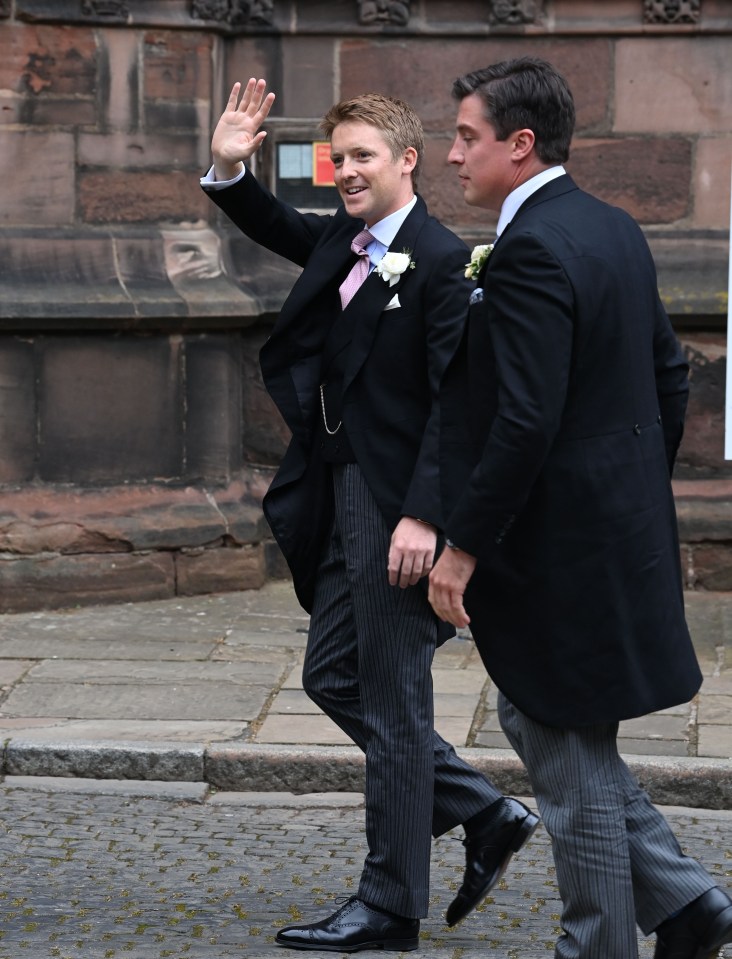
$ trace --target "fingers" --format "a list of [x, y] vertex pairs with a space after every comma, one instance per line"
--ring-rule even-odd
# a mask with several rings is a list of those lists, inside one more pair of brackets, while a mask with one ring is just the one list
[[438, 618], [453, 625], [458, 628], [463, 628], [469, 625], [470, 619], [463, 605], [463, 593], [457, 590], [435, 586], [434, 583], [430, 582], [428, 597], [430, 604]]
[[432, 567], [432, 556], [431, 552], [414, 553], [403, 551], [394, 546], [389, 551], [388, 570], [388, 577], [390, 585], [405, 588], [416, 584], [421, 578], [429, 573]]
[[[275, 100], [274, 92], [266, 93], [266, 80], [250, 78], [246, 86], [236, 109], [246, 115], [259, 124], [265, 120], [268, 115]], [[239, 82], [235, 84], [229, 99], [229, 103], [236, 102], [235, 95], [240, 87]]]

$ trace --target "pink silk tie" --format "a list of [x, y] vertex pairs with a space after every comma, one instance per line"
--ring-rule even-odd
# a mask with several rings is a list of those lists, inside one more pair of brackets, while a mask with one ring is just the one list
[[364, 247], [375, 238], [367, 229], [363, 229], [354, 239], [351, 244], [352, 251], [358, 254], [359, 258], [339, 288], [341, 299], [342, 307], [344, 310], [350, 301], [369, 274], [370, 258]]

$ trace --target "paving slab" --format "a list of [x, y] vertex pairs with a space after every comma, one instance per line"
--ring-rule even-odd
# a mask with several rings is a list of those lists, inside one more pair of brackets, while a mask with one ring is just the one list
[[[361, 754], [344, 761], [341, 751], [353, 748], [346, 737], [303, 693], [301, 672], [309, 619], [296, 601], [290, 582], [281, 581], [238, 593], [0, 616], [0, 736], [5, 743], [2, 772], [18, 774], [132, 778], [147, 781], [180, 773], [182, 779], [247, 790], [286, 787], [295, 792], [318, 791], [318, 776], [328, 789], [348, 790], [362, 776]], [[634, 769], [649, 782], [655, 796], [696, 805], [732, 805], [732, 796], [723, 779], [732, 757], [732, 595], [724, 593], [686, 593], [687, 616], [706, 680], [694, 701], [621, 724], [620, 745]], [[433, 668], [436, 729], [511, 790], [528, 789], [525, 776], [497, 721], [497, 691], [488, 679], [470, 635], [464, 631], [437, 650]]]

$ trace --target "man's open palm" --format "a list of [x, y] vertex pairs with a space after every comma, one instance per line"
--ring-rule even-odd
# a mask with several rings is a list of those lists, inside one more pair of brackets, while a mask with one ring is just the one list
[[259, 129], [268, 115], [275, 98], [274, 92], [265, 94], [266, 80], [250, 78], [240, 98], [241, 83], [235, 82], [223, 113], [214, 131], [211, 147], [214, 161], [214, 169], [217, 179], [232, 179], [240, 170], [240, 163], [245, 162], [258, 150], [266, 136], [266, 132]]

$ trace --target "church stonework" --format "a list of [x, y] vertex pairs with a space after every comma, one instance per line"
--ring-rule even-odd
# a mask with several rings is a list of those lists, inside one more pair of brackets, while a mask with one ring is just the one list
[[568, 170], [581, 186], [632, 213], [645, 231], [656, 259], [661, 294], [691, 364], [692, 386], [687, 426], [674, 479], [687, 587], [732, 590], [732, 465], [723, 459], [732, 96], [727, 69], [732, 28], [728, 0], [561, 0], [338, 0], [0, 0], [0, 76], [5, 124], [0, 125], [0, 178], [14, 187], [5, 193], [0, 218], [0, 372], [0, 611], [168, 596], [253, 587], [286, 572], [262, 515], [261, 500], [289, 439], [258, 376], [258, 353], [299, 270], [238, 235], [200, 190], [199, 179], [210, 163], [210, 135], [234, 81], [265, 76], [277, 94], [257, 172], [271, 186], [312, 209], [331, 210], [334, 196], [298, 166], [320, 138], [317, 122], [334, 100], [372, 89], [409, 100], [425, 122], [426, 152], [420, 189], [433, 213], [472, 246], [487, 241], [496, 219], [467, 205], [446, 160], [456, 111], [449, 92], [454, 76], [489, 61], [527, 54], [546, 57], [567, 75], [576, 96], [578, 123]]

